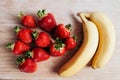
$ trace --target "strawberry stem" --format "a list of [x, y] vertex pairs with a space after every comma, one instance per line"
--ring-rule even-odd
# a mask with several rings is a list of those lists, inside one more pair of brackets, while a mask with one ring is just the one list
[[33, 38], [36, 39], [38, 34], [35, 30], [32, 34]]
[[16, 26], [14, 29], [14, 30], [17, 34], [20, 30], [20, 27]]
[[17, 15], [18, 18], [20, 19], [24, 16], [23, 11], [20, 11]]
[[6, 48], [11, 49], [13, 44], [14, 43], [8, 43], [6, 46]]
[[27, 51], [25, 54], [26, 57], [28, 58], [32, 58], [32, 56], [33, 56], [31, 51]]
[[20, 55], [17, 59], [17, 64], [21, 64], [21, 63], [25, 62], [25, 58], [21, 56]]
[[76, 42], [77, 38], [74, 34], [72, 37]]
[[37, 15], [41, 18], [43, 18], [46, 14], [46, 10], [44, 9], [41, 11], [40, 9], [37, 13]]
[[61, 41], [59, 38], [58, 36], [55, 40], [56, 43], [62, 43], [62, 39]]
[[72, 29], [71, 28], [71, 24], [68, 24], [64, 27], [71, 31]]

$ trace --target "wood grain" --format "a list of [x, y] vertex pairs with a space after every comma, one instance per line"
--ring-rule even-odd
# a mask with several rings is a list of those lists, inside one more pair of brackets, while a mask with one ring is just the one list
[[[120, 45], [120, 35], [119, 37], [120, 31], [120, 23], [119, 25], [120, 18], [119, 13], [120, 15], [120, 0], [109, 0], [109, 2], [106, 0], [60, 0], [56, 1], [50, 0], [4, 0], [0, 2], [0, 80], [25, 80], [29, 79], [30, 80], [120, 80], [120, 54], [119, 56], [120, 50], [119, 51]], [[23, 11], [27, 14], [30, 14], [35, 16], [36, 18], [36, 12], [40, 9], [46, 9], [48, 12], [52, 12], [55, 16], [58, 24], [61, 23], [67, 24], [70, 23], [73, 25], [73, 29], [72, 33], [76, 35], [78, 37], [77, 46], [75, 49], [68, 52], [63, 56], [61, 57], [52, 57], [48, 60], [44, 62], [38, 63], [38, 70], [34, 73], [33, 74], [23, 73], [18, 70], [16, 63], [16, 56], [11, 53], [10, 51], [5, 48], [5, 46], [8, 42], [12, 42], [16, 40], [15, 34], [13, 30], [14, 26], [18, 25], [22, 26], [16, 16], [18, 12], [22, 10]], [[85, 11], [101, 11], [107, 14], [111, 19], [112, 20], [116, 30], [117, 38], [116, 48], [114, 53], [111, 59], [108, 64], [104, 67], [100, 69], [96, 70], [91, 69], [90, 66], [87, 66], [78, 73], [71, 77], [67, 78], [62, 78], [58, 76], [57, 72], [60, 67], [69, 59], [74, 55], [75, 51], [79, 48], [82, 41], [82, 28], [81, 23], [76, 20], [73, 14], [74, 13], [75, 14], [78, 12], [82, 12]]]

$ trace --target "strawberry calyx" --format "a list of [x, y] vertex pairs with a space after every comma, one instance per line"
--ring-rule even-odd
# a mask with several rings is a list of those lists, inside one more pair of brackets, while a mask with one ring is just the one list
[[58, 50], [59, 50], [65, 46], [66, 45], [62, 43], [62, 39], [61, 41], [57, 36], [55, 46], [54, 47]]
[[27, 51], [25, 54], [26, 57], [28, 58], [32, 58], [33, 56], [33, 55], [32, 51]]
[[8, 43], [6, 46], [6, 48], [11, 49], [14, 47], [14, 43]]
[[65, 46], [65, 44], [61, 43], [57, 44], [55, 44], [55, 48], [58, 50], [59, 50]]
[[16, 26], [14, 29], [15, 32], [17, 33], [21, 30], [20, 27]]
[[32, 34], [34, 40], [35, 39], [36, 39], [38, 34], [35, 30]]
[[20, 55], [17, 59], [17, 64], [21, 64], [25, 62], [25, 58], [21, 56]]
[[71, 24], [68, 24], [64, 27], [67, 28], [70, 32], [72, 29], [71, 28]]
[[39, 10], [37, 13], [37, 15], [40, 16], [38, 17], [42, 19], [45, 15], [46, 17], [46, 10], [44, 8], [43, 10]]
[[23, 11], [20, 11], [17, 15], [18, 18], [20, 19], [24, 16]]

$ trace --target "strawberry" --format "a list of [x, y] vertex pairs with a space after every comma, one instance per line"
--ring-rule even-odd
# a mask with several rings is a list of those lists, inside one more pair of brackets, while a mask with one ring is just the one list
[[39, 27], [48, 32], [51, 32], [55, 29], [56, 25], [56, 21], [52, 13], [46, 13], [45, 10], [41, 10], [43, 11], [39, 10], [37, 13], [37, 14], [39, 18], [38, 23]]
[[23, 54], [23, 52], [28, 51], [30, 48], [30, 46], [25, 43], [21, 41], [17, 41], [13, 43], [8, 43], [6, 46], [6, 48], [10, 48], [13, 53], [13, 54], [18, 55]]
[[35, 72], [37, 69], [37, 64], [35, 62], [28, 58], [26, 59], [20, 56], [20, 57], [17, 58], [17, 64], [20, 66], [18, 66], [20, 71], [22, 72], [31, 73]]
[[50, 52], [52, 56], [61, 56], [65, 54], [65, 44], [61, 43], [63, 42], [57, 38], [56, 39], [56, 43], [52, 43], [50, 47]]
[[49, 36], [46, 32], [42, 32], [38, 33], [35, 31], [34, 33], [33, 31], [33, 36], [35, 39], [35, 44], [40, 47], [48, 47], [50, 45], [51, 41]]
[[20, 11], [20, 13], [18, 15], [19, 19], [20, 18], [23, 25], [29, 28], [35, 28], [36, 26], [35, 19], [30, 15], [24, 15], [22, 11]]
[[35, 48], [31, 51], [29, 51], [25, 53], [25, 57], [26, 56], [32, 59], [33, 61], [38, 62], [44, 61], [50, 58], [50, 56], [46, 51], [41, 48]]
[[32, 41], [32, 33], [33, 31], [29, 29], [25, 28], [21, 28], [17, 26], [14, 28], [14, 29], [18, 38], [22, 41], [26, 43], [31, 43]]
[[62, 39], [68, 38], [70, 36], [71, 24], [69, 24], [65, 26], [63, 25], [65, 24], [59, 24], [56, 29], [54, 34], [56, 38], [57, 37], [58, 37]]
[[68, 50], [75, 48], [76, 44], [76, 38], [78, 37], [74, 36], [72, 37], [66, 38], [64, 44], [65, 42], [65, 49]]

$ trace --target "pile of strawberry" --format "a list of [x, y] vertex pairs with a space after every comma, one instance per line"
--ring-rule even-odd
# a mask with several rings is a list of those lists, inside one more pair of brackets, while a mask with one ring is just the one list
[[[19, 13], [19, 17], [23, 26], [26, 26], [24, 27], [20, 27], [16, 26], [14, 29], [15, 33], [16, 33], [17, 39], [16, 41], [12, 43], [9, 43], [5, 46], [8, 48], [12, 51], [12, 53], [18, 56], [17, 61], [18, 66], [20, 70], [20, 71], [24, 72], [31, 73], [35, 72], [37, 70], [37, 66], [36, 62], [39, 62], [44, 61], [50, 58], [50, 55], [55, 57], [64, 55], [66, 51], [67, 51], [74, 48], [76, 45], [76, 38], [75, 36], [71, 37], [70, 34], [71, 36], [70, 30], [71, 32], [71, 25], [69, 24], [65, 26], [63, 25], [65, 24], [56, 24], [56, 21], [52, 13], [46, 13], [45, 10], [40, 11], [40, 9], [37, 14], [38, 16], [38, 20], [36, 21], [33, 16], [29, 15], [23, 15], [23, 13], [21, 12]], [[42, 32], [38, 32], [32, 29], [37, 27], [38, 24], [39, 28], [43, 30]], [[56, 41], [52, 41], [51, 39], [52, 38]], [[49, 36], [48, 34], [49, 32]]]

